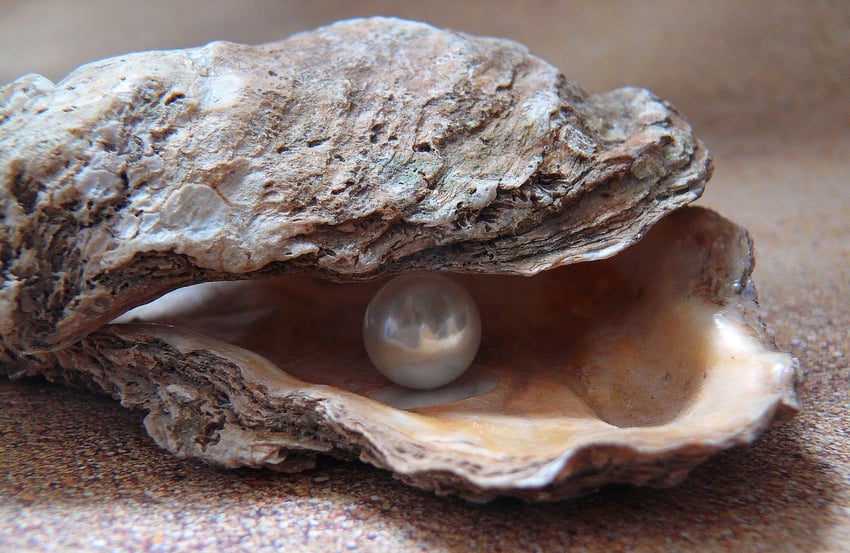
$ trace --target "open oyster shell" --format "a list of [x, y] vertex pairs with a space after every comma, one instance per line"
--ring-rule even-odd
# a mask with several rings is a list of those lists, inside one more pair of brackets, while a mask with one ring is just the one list
[[[215, 43], [198, 49], [133, 54], [85, 65], [55, 85], [40, 76], [28, 75], [0, 89], [0, 180], [4, 219], [0, 231], [0, 371], [12, 375], [38, 374], [107, 391], [129, 406], [147, 409], [146, 429], [163, 448], [223, 465], [302, 470], [320, 453], [364, 459], [415, 485], [480, 501], [505, 493], [539, 501], [568, 497], [612, 481], [668, 486], [717, 449], [752, 440], [776, 414], [795, 410], [795, 360], [775, 351], [757, 316], [747, 232], [706, 209], [679, 208], [697, 197], [710, 174], [710, 156], [678, 113], [647, 91], [630, 88], [590, 96], [517, 43], [442, 31], [422, 24], [379, 18], [345, 22], [260, 47]], [[481, 352], [467, 375], [441, 390], [415, 393], [392, 386], [371, 368], [359, 338], [362, 312], [384, 276], [422, 269], [454, 272], [479, 303], [484, 326]], [[127, 310], [188, 284], [226, 280], [178, 291], [129, 314]]]

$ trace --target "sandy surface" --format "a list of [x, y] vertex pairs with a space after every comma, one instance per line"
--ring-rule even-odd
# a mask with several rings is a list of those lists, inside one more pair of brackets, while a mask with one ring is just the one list
[[519, 39], [593, 91], [631, 83], [648, 87], [677, 103], [715, 154], [716, 172], [702, 203], [751, 228], [757, 252], [756, 282], [760, 292], [762, 313], [780, 348], [799, 356], [806, 378], [799, 389], [804, 408], [796, 419], [767, 433], [755, 445], [726, 452], [701, 465], [681, 486], [667, 490], [614, 487], [582, 499], [550, 505], [528, 505], [504, 499], [481, 507], [411, 489], [369, 466], [324, 460], [318, 470], [294, 476], [255, 471], [224, 472], [164, 454], [143, 432], [140, 413], [126, 411], [110, 399], [77, 393], [39, 382], [0, 382], [0, 550], [155, 551], [215, 550], [243, 551], [545, 551], [572, 548], [582, 551], [850, 551], [850, 203], [850, 5], [845, 2], [616, 2], [604, 3], [514, 2], [497, 9], [474, 2], [313, 2], [152, 2], [133, 8], [104, 0], [86, 3], [0, 0], [0, 83], [32, 70], [56, 79], [83, 61], [136, 49], [195, 45], [217, 38], [258, 43], [343, 17], [378, 13], [408, 16], [479, 33]]

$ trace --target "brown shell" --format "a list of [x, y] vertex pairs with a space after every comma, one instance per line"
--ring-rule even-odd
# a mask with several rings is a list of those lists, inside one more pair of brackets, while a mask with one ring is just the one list
[[[104, 389], [129, 406], [149, 410], [145, 425], [160, 446], [217, 464], [297, 470], [310, 466], [317, 453], [361, 458], [419, 486], [482, 501], [503, 493], [539, 500], [567, 497], [612, 481], [668, 486], [716, 450], [755, 438], [776, 411], [793, 412], [796, 363], [790, 356], [774, 352], [757, 317], [750, 274], [752, 255], [746, 232], [707, 210], [689, 208], [661, 217], [698, 197], [711, 171], [709, 154], [675, 110], [645, 90], [630, 88], [590, 96], [517, 43], [441, 31], [423, 24], [378, 18], [345, 22], [260, 47], [218, 43], [191, 50], [139, 53], [85, 65], [55, 85], [40, 76], [28, 75], [0, 89], [0, 193], [2, 197], [0, 313], [0, 371], [13, 375], [36, 374]], [[416, 393], [393, 387], [371, 369], [360, 341], [360, 316], [381, 278], [398, 272], [423, 269], [455, 272], [478, 301], [485, 325], [482, 350], [466, 377], [440, 391]], [[200, 282], [238, 279], [180, 291], [108, 325], [131, 308], [173, 289]]]

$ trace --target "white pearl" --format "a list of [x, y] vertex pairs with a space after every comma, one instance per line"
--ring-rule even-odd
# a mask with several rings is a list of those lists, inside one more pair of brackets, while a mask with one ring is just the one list
[[373, 364], [387, 378], [399, 385], [420, 390], [436, 388], [452, 382], [464, 372], [472, 362], [479, 348], [481, 336], [481, 323], [479, 311], [472, 297], [459, 285], [443, 276], [425, 273], [414, 273], [397, 277], [386, 284], [372, 299], [365, 313], [363, 330], [365, 347]]

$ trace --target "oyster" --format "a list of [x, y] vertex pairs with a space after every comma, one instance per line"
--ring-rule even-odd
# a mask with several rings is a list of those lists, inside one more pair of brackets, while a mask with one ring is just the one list
[[[0, 190], [4, 220], [0, 229], [0, 371], [11, 376], [40, 375], [109, 392], [127, 406], [148, 410], [145, 427], [158, 444], [173, 452], [228, 467], [249, 466], [291, 471], [309, 468], [318, 453], [365, 460], [416, 486], [481, 501], [504, 493], [538, 501], [568, 497], [613, 482], [670, 486], [711, 453], [756, 437], [774, 416], [794, 413], [796, 360], [775, 350], [757, 316], [750, 240], [744, 230], [707, 209], [681, 207], [698, 197], [711, 171], [709, 154], [676, 110], [643, 89], [629, 88], [589, 95], [516, 42], [470, 36], [394, 19], [373, 18], [340, 23], [269, 45], [246, 46], [220, 42], [189, 50], [131, 54], [83, 66], [58, 83], [30, 74], [0, 89]], [[370, 366], [359, 334], [364, 308], [385, 277], [410, 270], [450, 271], [478, 301], [483, 323], [481, 352], [466, 376], [439, 390], [416, 392], [392, 386]]]

